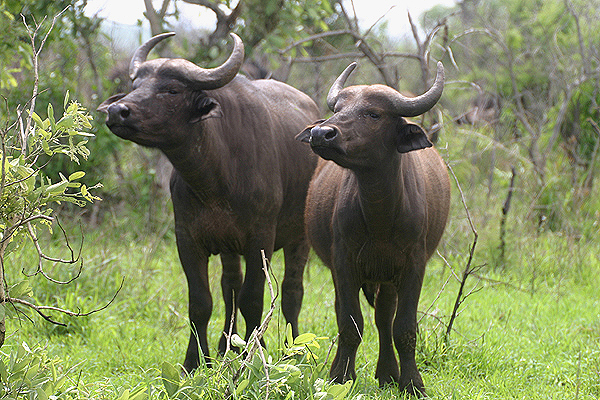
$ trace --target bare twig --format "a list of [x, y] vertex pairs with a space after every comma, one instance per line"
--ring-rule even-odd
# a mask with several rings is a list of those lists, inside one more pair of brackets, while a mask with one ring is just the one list
[[58, 307], [50, 306], [43, 306], [37, 305], [25, 300], [16, 298], [5, 297], [5, 301], [14, 304], [20, 304], [30, 308], [37, 312], [39, 315], [47, 321], [60, 326], [66, 326], [66, 324], [57, 321], [53, 319], [43, 311], [54, 311], [73, 317], [83, 317], [88, 316], [103, 310], [110, 306], [114, 301], [116, 297], [121, 290], [124, 284], [124, 278], [119, 287], [109, 302], [100, 308], [94, 309], [88, 312], [76, 312]]
[[[278, 296], [276, 294], [272, 282], [268, 266], [269, 262], [265, 255], [264, 250], [261, 250], [261, 252], [263, 263], [263, 271], [265, 275], [271, 298], [270, 307], [263, 321], [259, 327], [255, 328], [247, 342], [249, 346], [246, 356], [238, 369], [232, 376], [232, 381], [234, 384], [238, 381], [242, 374], [250, 363], [255, 353], [261, 346], [261, 341], [265, 333], [272, 318], [276, 305], [276, 300]], [[228, 389], [225, 398], [229, 398], [231, 394]]]
[[473, 223], [461, 186], [452, 168], [448, 162], [446, 162], [447, 167], [455, 181], [460, 194], [462, 203], [473, 235], [473, 240], [470, 247], [468, 259], [461, 278], [459, 290], [457, 295], [452, 313], [446, 330], [445, 341], [449, 341], [449, 337], [452, 330], [453, 324], [458, 314], [458, 310], [460, 306], [469, 295], [472, 294], [474, 289], [465, 296], [463, 297], [465, 286], [467, 279], [472, 273], [481, 268], [481, 266], [471, 267], [478, 238], [478, 234]]
[[27, 23], [24, 15], [22, 15], [23, 21], [29, 35], [33, 52], [33, 59], [32, 57], [33, 64], [34, 80], [32, 96], [31, 97], [30, 110], [27, 117], [27, 121], [25, 129], [22, 135], [22, 148], [25, 153], [26, 146], [26, 140], [31, 131], [32, 115], [35, 110], [36, 100], [38, 92], [39, 82], [39, 68], [38, 66], [39, 56], [44, 46], [46, 41], [56, 22], [70, 6], [67, 6], [60, 12], [54, 16], [50, 27], [42, 39], [40, 45], [36, 48], [35, 39], [42, 24], [37, 24], [34, 30], [31, 29]]
[[508, 192], [502, 210], [502, 215], [500, 223], [500, 259], [503, 265], [504, 264], [505, 258], [505, 245], [506, 247], [505, 239], [505, 235], [506, 231], [505, 226], [509, 211], [514, 190], [514, 184], [516, 176], [516, 169], [514, 166], [510, 169], [512, 173]]

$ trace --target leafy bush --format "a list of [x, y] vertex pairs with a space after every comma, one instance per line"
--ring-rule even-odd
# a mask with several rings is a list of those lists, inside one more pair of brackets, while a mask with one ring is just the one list
[[46, 400], [51, 398], [56, 399], [72, 399], [77, 390], [76, 386], [68, 377], [69, 371], [64, 371], [60, 359], [49, 357], [46, 351], [39, 346], [31, 348], [24, 342], [19, 345], [13, 347], [9, 353], [0, 352], [0, 397], [8, 399], [35, 399]]

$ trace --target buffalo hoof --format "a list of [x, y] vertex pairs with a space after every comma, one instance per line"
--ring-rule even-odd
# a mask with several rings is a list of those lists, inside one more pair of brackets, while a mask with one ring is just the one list
[[375, 378], [378, 380], [380, 389], [381, 388], [385, 388], [384, 387], [392, 385], [397, 386], [399, 383], [399, 376], [397, 375], [376, 373]]
[[419, 376], [419, 379], [411, 380], [407, 382], [403, 383], [401, 382], [399, 386], [400, 390], [418, 398], [425, 398], [427, 397], [424, 386]]
[[356, 380], [356, 374], [354, 370], [350, 370], [345, 366], [340, 365], [336, 365], [331, 367], [330, 374], [330, 378], [333, 382], [337, 383], [342, 384], [349, 380]]
[[382, 387], [391, 384], [399, 384], [400, 380], [400, 374], [398, 366], [395, 357], [384, 357], [386, 358], [380, 356], [378, 360], [377, 366], [375, 374], [375, 378], [379, 380], [379, 386]]

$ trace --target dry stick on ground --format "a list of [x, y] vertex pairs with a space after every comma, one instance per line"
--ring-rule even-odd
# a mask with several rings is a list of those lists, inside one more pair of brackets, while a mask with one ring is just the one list
[[450, 334], [460, 306], [468, 296], [474, 293], [474, 289], [467, 294], [463, 296], [464, 291], [467, 278], [472, 274], [481, 268], [481, 266], [471, 267], [472, 264], [474, 253], [478, 238], [478, 234], [473, 224], [467, 204], [460, 184], [452, 168], [448, 162], [446, 162], [447, 167], [449, 170], [455, 181], [460, 194], [462, 203], [473, 235], [473, 241], [470, 247], [468, 259], [460, 281], [459, 291], [457, 295], [452, 313], [445, 334], [445, 341], [448, 342]]
[[505, 238], [506, 229], [505, 226], [507, 218], [511, 203], [512, 197], [514, 190], [514, 184], [516, 176], [516, 170], [514, 166], [511, 169], [512, 174], [511, 177], [508, 193], [502, 209], [502, 217], [500, 223], [500, 261], [504, 266], [505, 258], [505, 249], [506, 245]]

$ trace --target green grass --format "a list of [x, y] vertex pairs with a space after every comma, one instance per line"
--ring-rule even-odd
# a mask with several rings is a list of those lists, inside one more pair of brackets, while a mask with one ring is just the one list
[[[450, 267], [437, 256], [430, 262], [421, 299], [421, 317], [417, 358], [430, 398], [490, 399], [507, 398], [530, 399], [595, 399], [600, 397], [600, 296], [598, 289], [600, 265], [594, 255], [598, 249], [594, 242], [577, 244], [584, 248], [559, 258], [563, 236], [546, 233], [529, 246], [534, 254], [516, 254], [508, 271], [485, 266], [478, 274], [486, 279], [469, 278], [466, 289], [479, 288], [464, 301], [448, 343], [442, 337], [458, 290], [458, 281], [450, 277]], [[170, 232], [158, 242], [149, 234], [128, 233], [119, 227], [109, 234], [91, 233], [86, 240], [84, 255], [86, 259], [82, 276], [71, 285], [62, 287], [39, 280], [33, 284], [35, 299], [67, 308], [88, 310], [102, 306], [111, 299], [123, 279], [123, 287], [115, 300], [107, 309], [83, 318], [56, 318], [68, 322], [67, 328], [50, 325], [34, 315], [32, 321], [9, 319], [6, 352], [23, 342], [44, 347], [50, 356], [60, 357], [64, 368], [72, 368], [71, 375], [100, 398], [111, 398], [124, 390], [150, 385], [160, 386], [161, 369], [164, 361], [174, 365], [183, 361], [188, 331], [185, 281], [177, 259], [174, 240]], [[336, 332], [333, 304], [334, 294], [329, 272], [314, 255], [306, 273], [304, 306], [301, 315], [301, 331], [328, 337], [316, 352], [320, 363], [324, 362]], [[378, 389], [374, 374], [378, 346], [372, 311], [363, 300], [365, 330], [357, 361], [358, 379], [347, 398], [400, 398], [395, 388]], [[219, 287], [220, 273], [216, 258], [211, 265], [211, 281], [215, 306], [209, 330], [209, 338], [214, 355], [224, 317]], [[269, 353], [276, 359], [281, 356], [285, 326], [278, 308], [266, 336]], [[448, 241], [441, 247], [445, 257], [458, 275], [464, 266], [466, 252], [455, 252]], [[277, 279], [281, 280], [282, 256], [276, 253], [273, 264]], [[31, 262], [31, 255], [24, 254], [16, 258], [17, 270]], [[114, 237], [117, 232], [126, 236], [122, 241]], [[327, 366], [320, 376], [326, 377]]]

